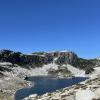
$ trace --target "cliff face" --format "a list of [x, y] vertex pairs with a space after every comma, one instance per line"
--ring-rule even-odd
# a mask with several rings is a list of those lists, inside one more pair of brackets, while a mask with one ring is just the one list
[[70, 63], [68, 64], [73, 64], [78, 58], [76, 54], [72, 52], [56, 52], [44, 53], [46, 52], [39, 53], [41, 52], [34, 53], [30, 55], [26, 55], [19, 52], [15, 52], [8, 50], [1, 50], [0, 55], [0, 61], [2, 62], [6, 61], [4, 62], [10, 62], [14, 64], [19, 64], [21, 65], [30, 64], [38, 66], [45, 64], [52, 63], [55, 61], [55, 63], [60, 64], [65, 64]]
[[[61, 64], [71, 64], [75, 63], [75, 62], [78, 58], [78, 57], [75, 53], [71, 52], [55, 52], [54, 55], [56, 55], [57, 59], [58, 58], [56, 61], [56, 63]], [[55, 56], [54, 56], [54, 57], [55, 57]]]
[[27, 68], [30, 66], [33, 68], [38, 67], [42, 67], [42, 66], [47, 64], [54, 63], [58, 65], [59, 66], [63, 65], [64, 63], [65, 65], [69, 64], [80, 69], [82, 69], [86, 71], [86, 75], [87, 74], [92, 72], [94, 67], [100, 65], [100, 60], [94, 59], [88, 59], [90, 60], [79, 58], [75, 53], [67, 51], [63, 51], [49, 52], [35, 52], [29, 55], [23, 54], [19, 52], [14, 52], [10, 50], [1, 50], [0, 53], [0, 62], [11, 62], [13, 64], [19, 64], [17, 65], [23, 66]]

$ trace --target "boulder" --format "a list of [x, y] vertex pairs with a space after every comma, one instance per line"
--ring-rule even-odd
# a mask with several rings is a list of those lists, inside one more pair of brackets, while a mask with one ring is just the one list
[[33, 94], [28, 97], [31, 99], [35, 99], [37, 96], [37, 94]]
[[94, 91], [95, 95], [94, 99], [99, 99], [100, 97], [100, 88], [99, 88]]
[[85, 90], [79, 89], [76, 93], [75, 100], [90, 100], [94, 99], [95, 95], [93, 91], [92, 93], [92, 91], [87, 89]]

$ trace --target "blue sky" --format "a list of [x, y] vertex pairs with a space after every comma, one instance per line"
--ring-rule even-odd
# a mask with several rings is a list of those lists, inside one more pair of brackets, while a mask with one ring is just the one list
[[10, 50], [20, 51], [24, 53], [30, 53], [36, 51], [43, 51], [62, 50], [67, 49], [76, 52], [80, 57], [91, 58], [96, 57], [100, 57], [100, 45], [99, 47], [100, 39], [100, 0], [0, 0], [0, 49], [12, 49]]

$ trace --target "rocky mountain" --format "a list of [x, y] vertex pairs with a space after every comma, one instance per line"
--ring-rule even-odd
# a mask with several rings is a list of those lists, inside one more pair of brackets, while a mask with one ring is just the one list
[[[66, 51], [62, 51], [48, 52], [35, 52], [29, 55], [27, 54], [23, 54], [20, 52], [16, 52], [9, 50], [1, 50], [0, 53], [0, 62], [9, 62], [13, 64], [17, 64], [23, 67], [27, 68], [32, 67], [32, 68], [41, 67], [44, 65], [52, 63], [55, 63], [60, 66], [64, 64], [66, 65], [69, 64], [77, 68], [85, 70], [87, 74], [92, 72], [94, 67], [97, 66], [99, 66], [100, 60], [96, 59], [83, 59], [78, 57], [77, 54], [73, 53], [75, 52]], [[2, 71], [7, 70], [9, 71], [9, 69], [0, 67], [1, 72]]]
[[61, 64], [67, 63], [71, 64], [75, 62], [77, 59], [78, 58], [76, 54], [72, 52], [58, 52], [60, 51], [56, 52], [52, 52], [48, 53], [44, 52], [39, 52], [33, 53], [29, 55], [23, 54], [19, 52], [14, 52], [10, 50], [1, 50], [0, 53], [0, 61], [3, 62], [10, 62], [14, 64], [24, 65], [27, 64], [32, 64], [36, 66], [43, 64], [47, 64], [53, 62], [56, 58], [56, 63]]
[[[100, 59], [84, 59], [77, 56], [78, 55], [73, 52], [69, 51], [64, 51], [46, 52], [35, 52], [31, 54], [24, 54], [20, 52], [16, 52], [9, 50], [1, 50], [0, 53], [0, 99], [3, 100], [14, 100], [14, 94], [16, 91], [17, 90], [23, 87], [25, 87], [30, 85], [25, 79], [26, 76], [31, 76], [48, 75], [54, 75], [58, 77], [65, 77], [78, 76], [82, 76], [82, 77], [86, 75], [87, 74], [96, 76], [99, 75], [100, 71], [100, 67], [99, 69], [100, 63]], [[9, 98], [9, 99], [6, 98], [10, 97]], [[2, 98], [4, 99], [1, 99]]]

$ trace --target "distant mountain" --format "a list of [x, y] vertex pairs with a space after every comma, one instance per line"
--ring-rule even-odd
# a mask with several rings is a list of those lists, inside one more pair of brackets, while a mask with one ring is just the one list
[[[16, 52], [9, 50], [0, 50], [0, 62], [9, 62], [13, 64], [17, 64], [21, 66], [26, 68], [30, 67], [33, 68], [38, 67], [42, 67], [42, 66], [47, 64], [54, 63], [60, 66], [64, 64], [66, 65], [69, 64], [77, 68], [85, 70], [87, 74], [92, 72], [94, 67], [97, 66], [99, 66], [100, 60], [96, 59], [84, 59], [77, 56], [78, 55], [73, 52], [69, 51], [63, 51], [47, 52], [35, 52], [29, 55], [25, 54], [23, 54], [20, 52]], [[8, 70], [6, 69], [2, 69], [0, 66], [0, 70]]]

